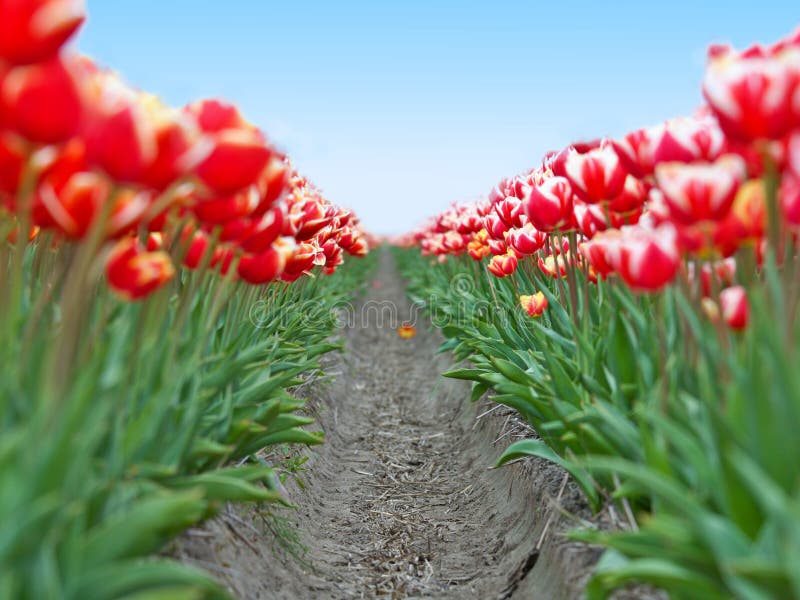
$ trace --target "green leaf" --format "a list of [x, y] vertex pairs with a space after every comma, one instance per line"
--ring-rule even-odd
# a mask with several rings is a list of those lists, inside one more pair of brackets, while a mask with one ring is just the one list
[[559, 466], [572, 475], [583, 491], [590, 503], [595, 509], [599, 508], [600, 500], [596, 489], [584, 470], [578, 466], [560, 457], [546, 444], [542, 440], [526, 439], [514, 443], [503, 453], [496, 463], [498, 467], [518, 458], [529, 456], [542, 458]]

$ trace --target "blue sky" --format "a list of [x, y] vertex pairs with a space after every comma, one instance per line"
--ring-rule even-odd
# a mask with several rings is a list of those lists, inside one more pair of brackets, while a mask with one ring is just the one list
[[443, 1], [368, 2], [240, 0], [89, 0], [89, 19], [78, 40], [79, 49], [120, 72], [131, 82], [177, 106], [201, 97], [216, 96], [229, 99], [293, 157], [298, 168], [321, 186], [333, 202], [355, 209], [369, 228], [378, 233], [401, 233], [455, 200], [469, 200], [487, 192], [498, 179], [536, 165], [545, 151], [560, 148], [574, 140], [617, 134], [679, 114], [690, 113], [701, 101], [700, 86], [707, 43], [725, 40], [739, 46], [778, 38], [800, 25], [800, 11], [788, 2], [752, 1], [711, 2], [678, 0], [670, 2], [571, 2], [567, 1], [482, 3]]

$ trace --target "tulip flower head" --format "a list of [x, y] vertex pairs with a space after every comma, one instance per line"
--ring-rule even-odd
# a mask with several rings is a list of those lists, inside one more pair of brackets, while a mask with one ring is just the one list
[[653, 157], [654, 164], [666, 162], [675, 162], [714, 161], [725, 151], [726, 141], [723, 133], [714, 119], [704, 115], [704, 117], [682, 117], [668, 121], [664, 124], [660, 138], [654, 150]]
[[713, 163], [663, 163], [657, 166], [655, 172], [656, 181], [663, 194], [671, 219], [681, 224], [692, 224], [700, 221], [719, 220], [725, 217], [730, 210], [740, 184], [744, 182], [747, 174], [746, 167], [743, 159], [736, 155], [729, 154], [723, 156]]
[[530, 221], [537, 230], [548, 233], [569, 228], [572, 220], [573, 202], [573, 189], [568, 180], [563, 177], [554, 176], [547, 179], [539, 185], [531, 186], [526, 189], [527, 194], [523, 202], [524, 210]]
[[507, 243], [515, 252], [521, 256], [532, 255], [544, 246], [546, 239], [546, 234], [536, 229], [532, 223], [528, 223], [524, 226], [510, 230], [507, 234]]
[[398, 336], [402, 339], [409, 339], [413, 338], [416, 334], [416, 328], [409, 323], [403, 323], [397, 330]]
[[204, 100], [187, 106], [185, 110], [186, 114], [193, 118], [203, 135], [201, 142], [195, 145], [183, 158], [184, 166], [189, 169], [212, 191], [219, 194], [231, 194], [257, 183], [273, 154], [273, 150], [267, 145], [263, 135], [243, 118], [234, 106], [218, 100]]
[[84, 111], [85, 74], [80, 63], [72, 56], [63, 57], [57, 56], [44, 62], [14, 67], [0, 77], [0, 116], [11, 124], [11, 129], [31, 142], [46, 144], [55, 144], [63, 142], [78, 133]]
[[726, 324], [732, 329], [736, 331], [740, 331], [746, 328], [749, 320], [749, 303], [745, 289], [741, 286], [734, 286], [724, 289], [720, 294], [720, 303], [722, 316]]
[[551, 277], [556, 278], [560, 277], [563, 278], [567, 276], [567, 262], [571, 259], [568, 252], [565, 259], [564, 254], [553, 255], [551, 254], [545, 257], [539, 257], [537, 263], [540, 270]]
[[471, 240], [467, 245], [467, 251], [470, 257], [475, 261], [479, 261], [491, 254], [491, 250], [488, 244], [488, 232], [484, 229], [482, 229], [474, 234]]
[[570, 154], [566, 159], [564, 166], [565, 174], [574, 191], [583, 201], [590, 203], [607, 202], [619, 195], [623, 190], [627, 173], [613, 147], [609, 142], [583, 154]]
[[514, 273], [518, 266], [518, 259], [511, 249], [504, 254], [492, 257], [487, 267], [490, 273], [499, 278], [504, 278]]
[[796, 48], [792, 48], [791, 44], [779, 44], [771, 50], [755, 47], [740, 53], [727, 46], [713, 46], [709, 51], [709, 60], [703, 83], [703, 92], [722, 129], [728, 137], [747, 144], [760, 139], [773, 140], [779, 139], [797, 125], [800, 117], [800, 106], [796, 99], [800, 85], [800, 64], [798, 64]]
[[621, 140], [611, 142], [613, 147], [624, 167], [630, 174], [638, 178], [642, 178], [652, 174], [655, 162], [655, 150], [659, 143], [664, 129], [663, 124], [652, 127], [641, 129], [628, 134]]
[[175, 270], [168, 254], [162, 251], [149, 252], [134, 238], [124, 238], [117, 243], [107, 258], [105, 271], [107, 280], [112, 290], [125, 300], [133, 301], [143, 299], [165, 284], [174, 276]]
[[680, 254], [676, 228], [669, 223], [654, 229], [647, 229], [637, 226], [623, 228], [617, 247], [608, 256], [614, 264], [615, 270], [630, 287], [636, 290], [650, 292], [657, 291], [672, 281], [677, 273], [680, 265]]
[[43, 61], [55, 55], [66, 41], [74, 34], [86, 18], [85, 0], [0, 0], [0, 59], [16, 64], [25, 64]]
[[520, 295], [519, 299], [520, 305], [526, 313], [532, 317], [538, 317], [544, 312], [548, 305], [548, 301], [545, 295], [540, 291], [532, 295]]

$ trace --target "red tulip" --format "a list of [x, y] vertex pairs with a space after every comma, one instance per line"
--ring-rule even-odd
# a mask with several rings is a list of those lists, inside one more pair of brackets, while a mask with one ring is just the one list
[[513, 251], [508, 251], [506, 254], [492, 257], [487, 267], [490, 273], [491, 273], [497, 277], [502, 278], [511, 275], [516, 271], [518, 264], [518, 260]]
[[493, 213], [484, 217], [484, 226], [492, 239], [499, 240], [503, 240], [507, 231], [509, 230], [509, 227], [497, 214]]
[[519, 300], [521, 306], [526, 313], [532, 317], [538, 317], [544, 312], [548, 305], [548, 300], [542, 292], [537, 292], [532, 295], [520, 295]]
[[591, 203], [610, 201], [622, 192], [627, 174], [618, 156], [610, 144], [605, 144], [584, 154], [572, 154], [567, 157], [564, 166], [565, 173], [576, 195], [586, 202]]
[[736, 155], [725, 155], [713, 163], [697, 163], [693, 164], [673, 163], [663, 163], [657, 166], [655, 173], [657, 183], [663, 194], [671, 218], [677, 222], [687, 224], [708, 220], [720, 220], [728, 214], [739, 186], [746, 179], [746, 167], [744, 161]]
[[575, 205], [574, 212], [574, 218], [582, 234], [588, 238], [592, 238], [599, 232], [605, 231], [610, 228], [618, 228], [623, 226], [636, 224], [639, 220], [642, 214], [641, 209], [626, 213], [619, 213], [608, 210], [604, 210], [601, 205], [579, 203]]
[[649, 186], [639, 179], [629, 175], [626, 179], [622, 192], [617, 196], [609, 201], [607, 206], [610, 212], [621, 213], [629, 213], [640, 210], [648, 197]]
[[214, 136], [211, 152], [197, 166], [194, 172], [205, 185], [220, 194], [233, 193], [257, 182], [259, 175], [267, 164], [271, 154], [271, 149], [267, 147], [261, 135], [254, 131], [242, 130], [228, 130]]
[[520, 226], [520, 216], [523, 212], [522, 202], [516, 197], [509, 196], [498, 202], [494, 206], [494, 211], [505, 225], [510, 228]]
[[115, 245], [106, 262], [106, 276], [111, 289], [125, 299], [130, 301], [142, 299], [161, 287], [174, 276], [175, 271], [168, 254], [161, 251], [147, 252], [135, 238], [124, 238]]
[[0, 0], [0, 58], [11, 63], [21, 64], [39, 62], [46, 60], [54, 56], [65, 42], [70, 38], [85, 20], [85, 2], [81, 0]]
[[359, 235], [355, 240], [349, 247], [345, 248], [345, 251], [352, 256], [358, 256], [356, 257], [364, 256], [368, 253], [370, 249], [370, 245], [368, 241], [364, 235]]
[[[254, 225], [253, 219], [246, 217], [240, 217], [226, 222], [221, 226], [218, 239], [222, 243], [228, 243], [240, 245], [242, 240], [248, 236]], [[200, 226], [205, 230], [212, 232], [216, 226], [208, 223], [204, 223]]]
[[183, 265], [191, 270], [197, 270], [206, 260], [209, 268], [214, 269], [219, 268], [220, 273], [224, 275], [228, 273], [236, 255], [233, 248], [228, 245], [219, 243], [212, 249], [211, 240], [206, 232], [199, 230], [193, 232], [191, 227], [186, 227], [183, 232], [181, 239], [184, 244], [188, 242], [188, 247], [184, 258]]
[[194, 124], [177, 111], [159, 105], [151, 116], [153, 120], [156, 150], [154, 158], [139, 177], [139, 181], [144, 185], [163, 191], [180, 179], [184, 174], [184, 167], [182, 159], [193, 145], [198, 142], [198, 133]]
[[462, 253], [466, 248], [467, 244], [469, 241], [469, 237], [461, 234], [455, 231], [448, 231], [443, 236], [443, 245], [449, 253], [457, 255]]
[[507, 243], [515, 252], [522, 256], [533, 254], [544, 246], [547, 237], [545, 233], [536, 229], [532, 223], [527, 223], [524, 227], [510, 230], [507, 236]]
[[446, 254], [446, 250], [443, 244], [443, 234], [433, 233], [427, 235], [420, 243], [423, 255], [435, 255], [440, 256]]
[[567, 160], [574, 156], [579, 155], [586, 154], [602, 146], [604, 140], [599, 139], [586, 142], [577, 142], [558, 152], [546, 154], [543, 163], [543, 169], [551, 171], [555, 176], [567, 177], [566, 168]]
[[616, 256], [612, 254], [611, 258], [616, 262], [615, 269], [632, 289], [646, 291], [657, 291], [674, 279], [680, 264], [680, 254], [677, 243], [677, 232], [673, 226], [666, 224], [656, 229], [650, 230], [635, 226], [623, 229]]
[[503, 255], [509, 252], [509, 249], [505, 241], [493, 239], [488, 239], [487, 244], [491, 254], [495, 256]]
[[552, 176], [539, 185], [529, 187], [523, 205], [526, 214], [536, 229], [547, 233], [562, 229], [568, 229], [572, 221], [573, 199], [573, 190], [568, 180], [564, 177]]
[[260, 193], [261, 199], [258, 206], [254, 212], [255, 215], [260, 215], [265, 213], [287, 190], [291, 173], [291, 169], [289, 164], [285, 158], [279, 154], [273, 155], [262, 173], [257, 185]]
[[83, 98], [80, 67], [75, 60], [57, 57], [45, 62], [11, 68], [0, 80], [0, 112], [9, 127], [31, 142], [46, 144], [54, 144], [64, 142], [78, 132], [83, 112]]
[[287, 257], [292, 251], [277, 245], [273, 245], [264, 252], [257, 254], [244, 254], [240, 260], [237, 269], [238, 275], [246, 282], [256, 285], [264, 284], [279, 278], [286, 264]]
[[207, 234], [201, 231], [197, 231], [193, 233], [188, 228], [184, 233], [182, 240], [186, 241], [191, 234], [191, 239], [183, 261], [183, 265], [191, 270], [198, 269], [206, 256], [210, 245], [210, 240]]
[[230, 129], [246, 128], [250, 126], [235, 106], [219, 99], [204, 99], [188, 105], [184, 108], [184, 112], [192, 118], [203, 132], [210, 133], [218, 133]]
[[611, 142], [625, 169], [632, 175], [638, 178], [642, 178], [652, 174], [655, 163], [655, 151], [664, 132], [664, 125], [660, 125], [638, 130], [628, 134], [621, 140]]
[[671, 162], [686, 162], [705, 161], [712, 162], [721, 156], [725, 149], [726, 144], [724, 135], [715, 121], [707, 117], [701, 118], [678, 118], [665, 122], [662, 134], [654, 151], [654, 163]]
[[120, 188], [112, 197], [111, 190], [113, 184], [99, 173], [90, 171], [86, 159], [84, 146], [79, 139], [74, 139], [57, 149], [47, 148], [37, 153], [34, 158], [39, 174], [34, 200], [32, 215], [35, 223], [44, 228], [59, 230], [70, 238], [81, 238], [86, 235], [106, 202], [114, 201], [114, 205], [104, 232], [107, 237], [116, 237], [137, 225], [152, 203], [152, 195], [146, 191], [130, 188]]
[[333, 216], [328, 210], [329, 206], [315, 198], [295, 203], [289, 208], [288, 219], [292, 222], [295, 238], [299, 241], [305, 241], [310, 239], [333, 220]]
[[800, 83], [797, 62], [788, 57], [783, 58], [783, 50], [774, 55], [756, 47], [744, 53], [737, 53], [728, 47], [714, 46], [709, 52], [709, 60], [703, 83], [703, 92], [723, 131], [732, 139], [746, 143], [759, 139], [779, 139], [798, 123], [800, 116], [800, 106], [793, 106]]
[[498, 183], [490, 192], [488, 196], [489, 203], [486, 209], [493, 209], [494, 205], [509, 196], [514, 197], [516, 196], [516, 187], [517, 183], [515, 178], [505, 178]]
[[252, 222], [252, 226], [248, 231], [246, 236], [241, 240], [240, 244], [243, 249], [248, 252], [258, 253], [266, 251], [279, 236], [283, 226], [284, 213], [280, 207], [275, 207], [259, 218]]
[[547, 275], [554, 278], [562, 277], [563, 278], [567, 276], [567, 263], [572, 260], [568, 252], [566, 256], [563, 254], [553, 255], [551, 254], [544, 257], [539, 256], [537, 263], [540, 270]]
[[794, 227], [800, 226], [800, 181], [795, 175], [787, 173], [782, 177], [780, 191], [780, 202], [783, 214], [788, 224]]
[[252, 186], [240, 192], [229, 196], [211, 199], [198, 199], [192, 207], [192, 211], [200, 222], [207, 224], [223, 224], [238, 218], [245, 217], [252, 213], [259, 201], [258, 193], [256, 187]]
[[121, 182], [138, 182], [152, 166], [158, 155], [158, 145], [154, 120], [144, 105], [149, 101], [144, 94], [133, 89], [112, 73], [99, 73], [94, 76], [92, 86], [93, 94], [85, 128], [85, 137], [88, 155], [92, 163], [108, 173], [110, 177]]
[[464, 234], [473, 234], [483, 229], [483, 217], [478, 212], [475, 207], [470, 207], [461, 214], [456, 227], [458, 232]]
[[738, 331], [743, 330], [747, 325], [749, 318], [749, 303], [745, 289], [741, 286], [734, 286], [724, 289], [720, 294], [720, 304], [723, 318], [728, 326], [732, 329]]
[[337, 244], [335, 240], [329, 239], [322, 247], [325, 258], [325, 263], [324, 265], [326, 274], [331, 274], [337, 266], [341, 265], [344, 261], [342, 254], [343, 254], [343, 249]]
[[338, 243], [342, 248], [346, 250], [354, 244], [360, 236], [360, 232], [349, 225], [345, 225], [339, 230], [338, 237]]
[[71, 238], [81, 238], [87, 234], [103, 203], [107, 201], [110, 190], [109, 184], [96, 174], [88, 172], [78, 172], [71, 176], [61, 185], [55, 187], [48, 181], [43, 182], [37, 191], [34, 218], [37, 224], [42, 227], [58, 229]]
[[603, 278], [616, 271], [619, 264], [619, 252], [623, 235], [621, 231], [617, 229], [612, 229], [599, 234], [589, 241], [579, 245], [579, 251], [589, 263], [591, 268], [595, 270]]
[[323, 251], [316, 244], [309, 242], [301, 242], [295, 247], [293, 252], [286, 262], [284, 270], [281, 276], [281, 279], [288, 282], [294, 281], [303, 275], [309, 273], [314, 266], [323, 266], [325, 263], [325, 256]]
[[222, 195], [236, 193], [244, 188], [257, 183], [273, 153], [272, 149], [267, 145], [261, 133], [243, 119], [236, 108], [216, 100], [205, 100], [186, 107], [187, 114], [191, 115], [205, 135], [201, 143], [196, 144], [184, 158], [184, 167], [192, 170], [202, 182], [215, 192]]

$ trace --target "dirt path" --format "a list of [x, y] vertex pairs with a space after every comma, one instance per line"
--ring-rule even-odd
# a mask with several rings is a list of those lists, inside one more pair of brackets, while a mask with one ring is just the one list
[[289, 492], [299, 511], [289, 516], [296, 524], [296, 533], [307, 550], [303, 563], [270, 551], [263, 532], [251, 524], [252, 514], [229, 512], [202, 531], [189, 532], [177, 549], [178, 556], [216, 572], [240, 598], [310, 599], [315, 598], [574, 598], [579, 583], [597, 553], [562, 541], [558, 535], [565, 525], [547, 500], [555, 497], [570, 510], [580, 510], [581, 503], [573, 487], [564, 485], [563, 473], [547, 464], [530, 462], [498, 470], [488, 469], [511, 438], [507, 419], [495, 411], [476, 420], [476, 411], [487, 412], [491, 404], [469, 404], [469, 385], [439, 377], [451, 365], [447, 356], [435, 354], [441, 338], [424, 323], [418, 323], [416, 338], [401, 340], [390, 320], [393, 305], [401, 322], [409, 318], [410, 305], [388, 251], [381, 258], [381, 264], [364, 304], [359, 304], [355, 326], [345, 330], [346, 351], [326, 367], [334, 377], [332, 383], [315, 386], [313, 403], [327, 440], [309, 460], [305, 491], [290, 487]]

